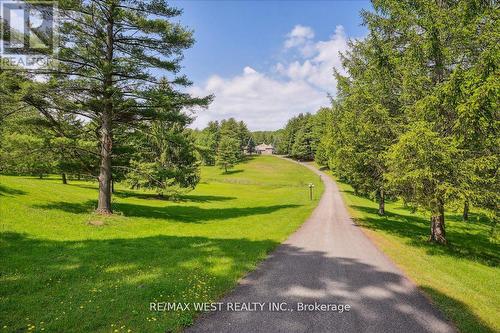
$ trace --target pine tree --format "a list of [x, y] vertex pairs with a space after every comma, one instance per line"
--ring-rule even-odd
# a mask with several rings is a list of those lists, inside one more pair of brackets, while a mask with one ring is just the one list
[[220, 140], [220, 132], [219, 123], [216, 121], [211, 121], [202, 131], [196, 134], [196, 147], [199, 158], [204, 165], [214, 166], [215, 164], [217, 152], [217, 148]]
[[247, 144], [245, 148], [248, 154], [252, 154], [255, 153], [255, 149], [256, 145], [254, 140], [252, 136], [251, 135], [248, 139]]
[[227, 173], [229, 169], [233, 168], [235, 164], [239, 161], [240, 149], [240, 144], [238, 140], [232, 137], [228, 136], [222, 136], [219, 145], [217, 155], [217, 165]]
[[314, 152], [313, 148], [315, 139], [313, 135], [313, 118], [308, 114], [307, 117], [303, 119], [298, 130], [294, 136], [294, 142], [292, 146], [291, 152], [291, 156], [296, 159], [309, 161], [314, 159]]
[[283, 130], [281, 136], [280, 142], [278, 146], [278, 150], [283, 154], [292, 156], [293, 152], [292, 150], [295, 143], [297, 133], [303, 126], [307, 120], [310, 116], [310, 114], [299, 114], [299, 115], [288, 120], [287, 124]]
[[78, 115], [95, 124], [98, 131], [100, 164], [98, 177], [99, 189], [97, 212], [108, 214], [112, 212], [111, 201], [113, 161], [116, 157], [114, 150], [114, 132], [119, 126], [121, 130], [131, 130], [142, 122], [156, 120], [175, 119], [183, 106], [207, 105], [209, 98], [194, 98], [174, 88], [191, 84], [185, 77], [174, 77], [180, 68], [181, 53], [193, 44], [192, 32], [171, 20], [182, 12], [167, 5], [165, 0], [145, 1], [139, 0], [71, 1], [59, 2], [61, 46], [56, 57], [59, 63], [57, 68], [47, 71], [37, 71], [38, 75], [49, 74], [49, 81], [38, 83], [35, 88], [25, 92], [24, 101], [36, 108], [57, 127], [53, 114], [56, 110]]
[[385, 215], [385, 198], [387, 189], [384, 183], [384, 173], [386, 172], [385, 153], [397, 137], [400, 130], [401, 109], [396, 89], [400, 85], [395, 74], [396, 69], [397, 55], [392, 50], [390, 38], [383, 39], [374, 31], [363, 41], [351, 43], [350, 51], [343, 58], [343, 64], [349, 73], [349, 77], [344, 77], [338, 74], [340, 107], [345, 109], [341, 119], [335, 120], [343, 122], [344, 129], [342, 133], [343, 139], [342, 143], [343, 147], [338, 152], [336, 169], [342, 169], [345, 176], [357, 191], [373, 196], [379, 201], [379, 215]]
[[445, 224], [445, 218], [444, 214], [446, 198], [452, 195], [458, 185], [459, 178], [458, 176], [459, 168], [456, 162], [458, 151], [456, 143], [450, 138], [443, 138], [431, 129], [432, 124], [420, 122], [413, 125], [411, 130], [402, 135], [397, 143], [390, 148], [387, 155], [389, 170], [386, 176], [390, 185], [396, 189], [398, 194], [404, 198], [405, 202], [426, 208], [431, 212], [431, 228], [430, 241], [441, 243], [446, 243]]
[[[437, 201], [444, 211], [446, 205], [462, 205], [465, 200], [473, 199], [477, 205], [489, 210], [493, 217], [497, 215], [494, 201], [498, 202], [498, 181], [494, 180], [498, 169], [498, 111], [499, 76], [498, 63], [498, 42], [494, 37], [498, 28], [498, 9], [493, 2], [445, 1], [430, 2], [388, 1], [375, 1], [376, 14], [369, 17], [373, 30], [377, 29], [387, 39], [395, 42], [393, 48], [399, 51], [396, 66], [402, 83], [399, 99], [404, 105], [407, 133], [415, 133], [417, 124], [425, 123], [427, 129], [438, 142], [444, 142], [460, 150], [461, 154], [448, 154], [454, 160], [446, 166], [450, 168], [447, 173], [441, 172], [440, 177], [447, 175], [451, 178], [440, 178], [446, 186], [445, 196], [438, 187], [429, 187], [428, 191], [434, 188], [433, 200], [424, 206], [430, 208]], [[431, 223], [431, 241], [445, 242], [444, 215], [439, 211], [444, 223]], [[441, 169], [442, 165], [433, 165], [434, 159], [427, 159], [427, 170]], [[442, 235], [444, 239], [432, 237], [437, 234]], [[421, 201], [416, 195], [413, 201]], [[432, 216], [436, 216], [435, 208]]]
[[131, 162], [130, 172], [126, 173], [126, 180], [134, 188], [145, 188], [154, 189], [161, 196], [166, 192], [169, 196], [173, 197], [186, 190], [193, 189], [198, 183], [200, 179], [200, 172], [199, 163], [196, 158], [195, 151], [194, 139], [182, 123], [173, 123], [156, 121], [136, 134], [135, 155]]
[[251, 139], [251, 134], [246, 125], [243, 121], [239, 121], [241, 122], [238, 122], [238, 139], [240, 142], [240, 152], [241, 152], [240, 156], [242, 157], [242, 153], [248, 144], [250, 139]]

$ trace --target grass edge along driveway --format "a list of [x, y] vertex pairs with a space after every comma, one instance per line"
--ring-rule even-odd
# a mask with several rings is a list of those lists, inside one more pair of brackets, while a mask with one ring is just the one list
[[368, 198], [355, 195], [353, 188], [330, 175], [337, 182], [344, 201], [352, 217], [365, 233], [432, 301], [456, 326], [460, 332], [469, 332], [473, 333], [486, 332], [491, 333], [500, 331], [500, 270], [498, 266], [500, 259], [499, 239], [491, 239], [491, 224], [482, 214], [472, 213], [468, 222], [462, 222], [460, 212], [449, 211], [446, 217], [447, 238], [450, 244], [446, 246], [437, 245], [427, 242], [429, 227], [429, 217], [422, 213], [413, 213], [399, 201], [386, 203], [386, 216], [378, 216], [377, 211], [377, 204]]

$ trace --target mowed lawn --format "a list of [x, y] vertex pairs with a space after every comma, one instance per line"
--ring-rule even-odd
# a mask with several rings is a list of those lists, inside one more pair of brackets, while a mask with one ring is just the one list
[[372, 240], [410, 277], [455, 324], [461, 332], [500, 332], [500, 270], [498, 266], [500, 262], [500, 244], [498, 238], [491, 235], [492, 226], [484, 216], [472, 213], [468, 222], [462, 221], [460, 212], [450, 212], [446, 217], [447, 246], [434, 245], [427, 242], [430, 227], [429, 217], [421, 213], [414, 214], [399, 201], [386, 203], [386, 217], [382, 217], [377, 214], [378, 204], [368, 199], [355, 195], [350, 186], [337, 181], [345, 202], [348, 206], [351, 214]]
[[[149, 302], [197, 302], [216, 301], [236, 284], [238, 279], [249, 271], [308, 217], [317, 203], [323, 188], [317, 176], [302, 166], [274, 157], [259, 156], [236, 166], [228, 175], [213, 167], [203, 167], [201, 182], [195, 190], [185, 195], [177, 202], [158, 200], [154, 194], [141, 191], [131, 191], [119, 184], [113, 200], [114, 216], [105, 218], [93, 214], [97, 196], [96, 182], [71, 181], [64, 186], [58, 178], [42, 179], [27, 177], [0, 176], [0, 331], [9, 332], [41, 331], [52, 332], [153, 332], [176, 331], [192, 322], [195, 312], [150, 312]], [[314, 182], [316, 191], [314, 200], [310, 202], [307, 185]], [[95, 226], [89, 223], [103, 222], [104, 226]]]

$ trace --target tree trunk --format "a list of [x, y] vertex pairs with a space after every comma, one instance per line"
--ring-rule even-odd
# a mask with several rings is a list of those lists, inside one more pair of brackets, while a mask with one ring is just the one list
[[104, 68], [103, 97], [103, 110], [101, 114], [101, 125], [100, 132], [101, 136], [100, 140], [101, 146], [101, 159], [99, 179], [99, 193], [97, 213], [104, 214], [112, 214], [111, 201], [112, 175], [111, 171], [112, 155], [112, 142], [113, 144], [112, 135], [113, 99], [112, 91], [113, 85], [113, 78], [112, 73], [113, 69], [114, 47], [114, 23], [112, 15], [107, 22], [106, 33], [106, 65]]
[[78, 172], [77, 176], [77, 180], [81, 180], [81, 176]]
[[112, 146], [111, 123], [111, 118], [107, 111], [105, 111], [102, 116], [101, 135], [101, 156], [100, 173], [98, 178], [99, 182], [99, 194], [97, 212], [101, 214], [112, 214], [111, 203], [111, 183], [112, 179], [111, 174], [111, 162]]
[[382, 187], [379, 192], [379, 205], [378, 214], [382, 216], [385, 215], [385, 197], [384, 190]]
[[445, 226], [444, 213], [444, 206], [443, 202], [439, 199], [438, 208], [438, 212], [434, 213], [431, 217], [431, 228], [430, 232], [431, 232], [429, 239], [430, 242], [434, 242], [442, 244], [446, 244]]
[[65, 173], [63, 171], [62, 176], [62, 182], [63, 184], [67, 184], [67, 178]]
[[43, 179], [43, 173], [40, 173], [39, 175], [39, 179]]
[[111, 181], [111, 191], [114, 195], [115, 191], [115, 185], [114, 187], [115, 183], [113, 179]]
[[469, 202], [467, 198], [464, 203], [463, 214], [463, 219], [464, 221], [468, 221], [469, 213]]

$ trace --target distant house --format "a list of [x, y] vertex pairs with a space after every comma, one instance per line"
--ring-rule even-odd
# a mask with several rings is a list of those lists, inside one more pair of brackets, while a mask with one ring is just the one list
[[270, 155], [274, 154], [274, 148], [272, 145], [268, 145], [263, 143], [264, 144], [257, 145], [255, 148], [256, 153], [259, 154], [266, 155]]

